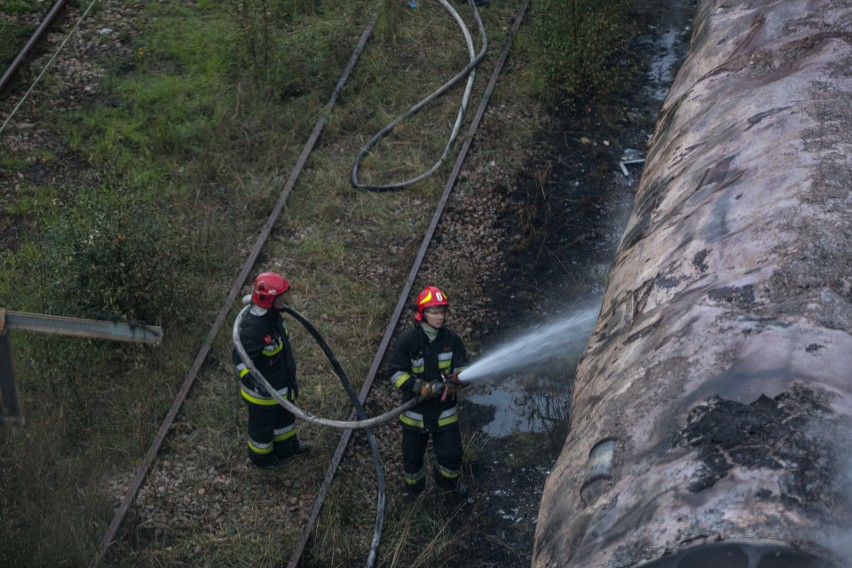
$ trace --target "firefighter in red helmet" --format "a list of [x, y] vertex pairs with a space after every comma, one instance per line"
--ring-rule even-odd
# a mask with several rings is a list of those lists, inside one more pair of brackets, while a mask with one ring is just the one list
[[[280, 314], [287, 302], [285, 295], [291, 287], [287, 279], [274, 272], [263, 272], [256, 277], [250, 299], [251, 307], [244, 315], [239, 328], [239, 340], [254, 366], [284, 399], [293, 400], [298, 397], [298, 386], [296, 380], [296, 366], [293, 356], [286, 325]], [[294, 415], [275, 400], [260, 381], [256, 379], [234, 347], [233, 357], [241, 382], [241, 395], [248, 407], [247, 441], [249, 458], [253, 464], [259, 467], [271, 469], [277, 468], [285, 459], [309, 451], [308, 446], [299, 442]]]
[[463, 453], [457, 410], [457, 394], [461, 386], [456, 376], [467, 365], [467, 354], [462, 339], [453, 331], [446, 327], [449, 305], [446, 295], [436, 286], [428, 286], [417, 296], [414, 328], [405, 333], [396, 344], [388, 366], [389, 379], [403, 394], [403, 402], [419, 396], [420, 402], [400, 416], [402, 427], [402, 445], [404, 476], [404, 496], [416, 496], [425, 489], [426, 477], [424, 458], [428, 442], [431, 436], [436, 462], [434, 475], [437, 486], [443, 490], [450, 491], [458, 497], [467, 497], [467, 489], [460, 478]]

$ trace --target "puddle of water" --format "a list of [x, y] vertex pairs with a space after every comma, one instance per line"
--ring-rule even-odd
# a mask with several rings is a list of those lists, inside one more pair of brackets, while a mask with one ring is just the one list
[[570, 386], [576, 366], [591, 334], [599, 312], [599, 302], [577, 309], [549, 323], [530, 329], [486, 354], [463, 372], [460, 379], [475, 385], [467, 399], [473, 404], [494, 407], [494, 418], [482, 427], [482, 431], [493, 437], [509, 436], [513, 432], [538, 432], [566, 419], [570, 395]]
[[662, 102], [667, 95], [675, 75], [683, 59], [681, 52], [684, 48], [683, 36], [688, 33], [690, 28], [688, 26], [681, 30], [669, 29], [660, 35], [654, 42], [657, 48], [657, 54], [651, 60], [648, 75], [649, 83], [642, 89], [653, 99]]
[[538, 389], [532, 394], [526, 387], [531, 378], [524, 376], [511, 377], [498, 384], [479, 384], [468, 398], [471, 404], [494, 407], [494, 418], [482, 427], [482, 431], [492, 437], [504, 437], [516, 432], [540, 432], [566, 421], [570, 399], [570, 379], [573, 374], [573, 370], [560, 376], [545, 376], [546, 389]]

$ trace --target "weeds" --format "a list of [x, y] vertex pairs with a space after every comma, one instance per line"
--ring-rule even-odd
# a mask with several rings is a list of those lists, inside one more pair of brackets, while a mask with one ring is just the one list
[[[14, 21], [8, 21], [4, 18], [0, 20], [0, 68], [5, 70], [13, 61], [20, 50], [37, 27], [38, 18], [46, 14], [47, 7], [37, 6], [27, 0], [0, 0], [0, 14], [15, 17]], [[30, 16], [32, 24], [20, 25], [25, 16]]]
[[597, 2], [593, 0], [545, 0], [535, 5], [533, 32], [529, 38], [529, 48], [535, 71], [533, 78], [540, 89], [550, 97], [576, 105], [584, 105], [589, 102], [602, 102], [624, 91], [629, 85], [633, 63], [627, 47], [638, 31], [634, 18], [628, 16], [634, 9], [634, 0], [619, 0], [607, 2]]

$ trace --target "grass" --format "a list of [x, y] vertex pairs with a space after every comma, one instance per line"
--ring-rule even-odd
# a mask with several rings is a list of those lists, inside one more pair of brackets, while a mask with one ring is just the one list
[[[392, 0], [247, 2], [166, 2], [139, 8], [142, 26], [117, 30], [126, 47], [99, 64], [108, 72], [88, 102], [67, 112], [54, 112], [46, 99], [35, 98], [27, 107], [44, 132], [60, 142], [61, 150], [9, 151], [0, 159], [0, 187], [10, 199], [0, 219], [24, 235], [13, 248], [5, 238], [0, 264], [0, 304], [14, 310], [125, 320], [144, 319], [164, 327], [165, 339], [159, 348], [13, 332], [12, 336], [26, 426], [0, 429], [0, 508], [6, 521], [0, 552], [13, 566], [79, 566], [89, 563], [120, 498], [110, 484], [135, 472], [166, 414], [219, 307], [286, 180], [372, 12], [381, 14], [375, 31], [254, 270], [275, 269], [291, 278], [293, 306], [319, 328], [357, 390], [364, 380], [450, 168], [405, 191], [383, 194], [353, 191], [348, 182], [352, 159], [371, 135], [462, 68], [468, 60], [457, 26], [435, 2], [419, 2], [416, 11]], [[257, 517], [246, 525], [223, 524], [212, 533], [176, 523], [151, 527], [133, 510], [111, 561], [142, 566], [178, 565], [249, 566], [278, 564], [297, 540], [300, 527], [281, 529], [263, 518], [272, 511], [258, 504]], [[234, 306], [163, 449], [169, 455], [193, 452], [204, 467], [222, 467], [243, 459], [245, 412], [234, 385], [229, 328], [240, 306]], [[361, 181], [384, 183], [406, 179], [428, 168], [439, 156], [456, 115], [462, 84], [384, 138], [362, 164]], [[345, 566], [365, 555], [373, 522], [374, 490], [343, 471], [333, 488], [309, 552], [318, 566]], [[381, 566], [438, 566], [453, 555], [452, 507], [425, 511], [415, 519], [391, 492]], [[484, 135], [501, 143], [481, 146], [481, 160], [498, 159], [521, 169], [535, 131], [540, 106], [523, 74], [531, 49], [526, 43], [507, 72], [510, 79], [495, 92], [492, 103], [516, 109], [485, 120]], [[290, 329], [301, 373], [303, 405], [316, 415], [346, 419], [351, 407], [323, 355], [302, 329]], [[300, 492], [315, 493], [340, 432], [300, 423], [316, 454], [299, 468]], [[494, 3], [483, 15], [492, 45], [471, 100], [478, 100], [518, 3]], [[462, 265], [434, 263], [425, 277], [456, 282], [457, 297], [477, 301], [479, 292]], [[17, 14], [30, 3], [0, 1], [1, 15]], [[465, 440], [471, 461], [484, 453], [482, 439]], [[0, 25], [0, 46], [18, 41], [8, 26]], [[63, 77], [50, 75], [50, 93], [63, 92]], [[89, 29], [98, 29], [107, 11], [95, 11]], [[394, 435], [381, 430], [385, 444]]]

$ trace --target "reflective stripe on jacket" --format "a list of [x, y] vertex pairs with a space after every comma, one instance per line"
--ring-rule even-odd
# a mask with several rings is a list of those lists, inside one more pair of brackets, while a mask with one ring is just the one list
[[[253, 306], [244, 316], [240, 326], [239, 335], [243, 348], [256, 368], [281, 396], [291, 400], [292, 392], [296, 379], [296, 366], [293, 358], [286, 325], [278, 312], [261, 308], [257, 306]], [[234, 347], [233, 354], [234, 365], [241, 380], [241, 393], [243, 398], [250, 403], [262, 405], [272, 405], [277, 404], [260, 381], [255, 378]]]
[[[434, 341], [430, 342], [428, 337], [418, 323], [415, 328], [405, 333], [398, 341], [392, 354], [388, 368], [389, 379], [395, 387], [402, 391], [404, 402], [416, 396], [414, 385], [417, 380], [430, 381], [441, 380], [442, 373], [446, 374], [459, 373], [467, 364], [467, 353], [461, 338], [452, 330], [445, 328], [439, 329]], [[443, 402], [437, 397], [423, 401], [400, 416], [401, 423], [407, 427], [432, 431], [450, 426], [458, 421], [455, 396], [449, 396]]]

